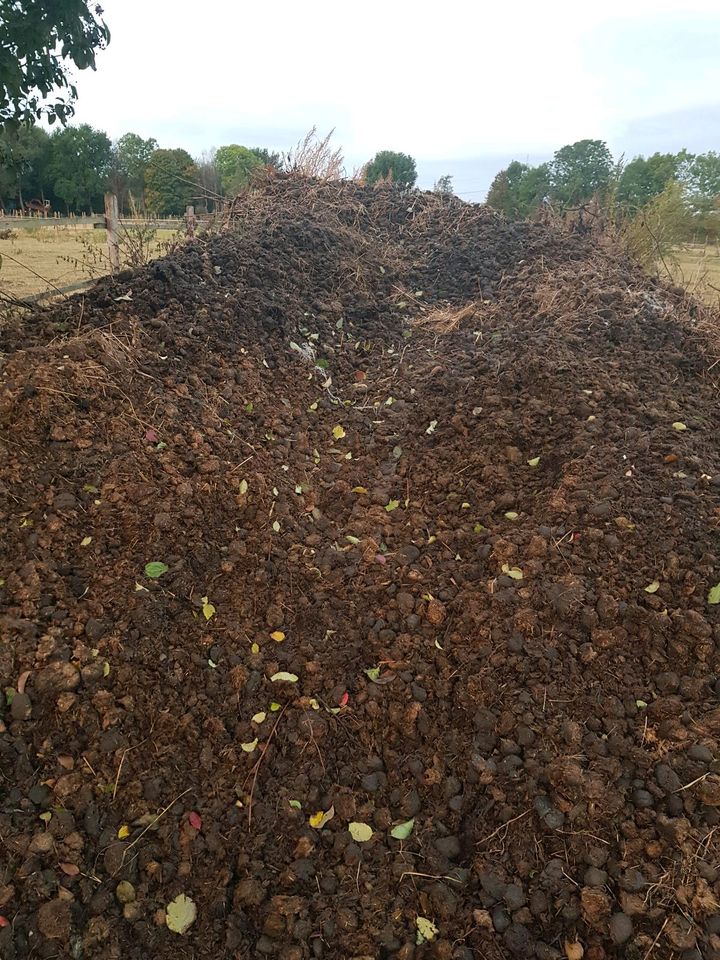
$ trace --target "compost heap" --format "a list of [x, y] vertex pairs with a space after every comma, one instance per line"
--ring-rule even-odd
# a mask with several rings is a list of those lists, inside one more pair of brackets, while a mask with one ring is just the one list
[[0, 562], [2, 725], [0, 952], [3, 958], [389, 958], [702, 958], [720, 957], [720, 586], [720, 456], [717, 431], [719, 352], [698, 305], [641, 272], [618, 253], [549, 225], [509, 223], [486, 209], [441, 196], [277, 178], [236, 204], [233, 228], [4, 329], [0, 399]]

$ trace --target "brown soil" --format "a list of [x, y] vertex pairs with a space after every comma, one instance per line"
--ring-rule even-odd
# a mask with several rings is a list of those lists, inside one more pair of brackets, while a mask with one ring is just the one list
[[[541, 224], [509, 224], [483, 209], [440, 197], [277, 179], [248, 198], [238, 210], [235, 229], [2, 330], [0, 390], [0, 674], [8, 699], [0, 734], [0, 955], [4, 958], [222, 958], [455, 960], [576, 957], [720, 958], [720, 607], [707, 601], [720, 576], [720, 453], [717, 437], [719, 353], [700, 308], [678, 291], [651, 280], [618, 254]], [[168, 930], [165, 908], [181, 893], [195, 901], [198, 917], [183, 935]], [[373, 838], [355, 841], [348, 824], [369, 824]], [[395, 840], [390, 830], [413, 818], [410, 836]], [[159, 578], [144, 573], [153, 560], [169, 567]], [[318, 829], [309, 818], [332, 809], [334, 816]]]

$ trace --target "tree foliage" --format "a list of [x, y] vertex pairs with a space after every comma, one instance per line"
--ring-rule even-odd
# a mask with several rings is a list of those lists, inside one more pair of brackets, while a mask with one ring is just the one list
[[146, 203], [149, 209], [158, 214], [179, 215], [184, 213], [186, 206], [190, 204], [197, 193], [197, 169], [193, 160], [189, 153], [182, 148], [169, 150], [165, 149], [155, 150], [152, 154], [145, 172], [146, 188]]
[[135, 133], [129, 132], [120, 137], [115, 147], [116, 161], [117, 167], [124, 180], [125, 188], [137, 199], [142, 199], [145, 187], [145, 173], [153, 153], [159, 147], [154, 137], [144, 139]]
[[383, 180], [389, 181], [406, 187], [411, 187], [415, 185], [417, 178], [417, 173], [415, 160], [407, 154], [385, 150], [377, 153], [367, 166], [365, 173], [367, 184], [373, 184]]
[[0, 131], [0, 205], [4, 210], [16, 197], [21, 205], [24, 200], [45, 197], [51, 189], [48, 174], [48, 165], [50, 154], [50, 137], [42, 128], [22, 125], [16, 128], [7, 128]]
[[575, 205], [588, 200], [597, 193], [601, 193], [608, 187], [613, 167], [613, 157], [604, 141], [587, 139], [563, 147], [555, 153], [550, 168], [553, 196], [564, 205]]
[[87, 0], [3, 0], [0, 16], [0, 126], [34, 122], [45, 115], [50, 123], [59, 120], [64, 124], [73, 113], [77, 90], [69, 74], [73, 66], [79, 70], [95, 67], [95, 53], [106, 46], [111, 35], [102, 18], [103, 12], [100, 6]]
[[447, 174], [438, 178], [434, 185], [433, 190], [435, 193], [451, 195], [453, 194], [453, 176]]
[[691, 158], [687, 151], [683, 150], [676, 154], [656, 153], [647, 158], [640, 156], [636, 157], [623, 167], [618, 183], [616, 198], [618, 203], [628, 211], [637, 211], [663, 192], [669, 182], [684, 179]]
[[215, 163], [218, 170], [223, 191], [227, 194], [237, 194], [250, 182], [253, 172], [263, 164], [257, 152], [235, 143], [218, 148], [215, 155]]
[[102, 195], [106, 187], [112, 159], [111, 142], [107, 134], [86, 124], [75, 127], [68, 127], [53, 134], [51, 138], [48, 174], [55, 195], [63, 201], [67, 209], [90, 211], [103, 209]]

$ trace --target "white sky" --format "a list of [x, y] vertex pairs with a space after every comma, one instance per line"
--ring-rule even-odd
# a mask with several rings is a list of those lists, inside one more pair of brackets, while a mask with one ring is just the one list
[[495, 172], [514, 158], [539, 162], [563, 144], [587, 137], [605, 139], [616, 154], [673, 149], [720, 149], [720, 3], [716, 0], [603, 0], [597, 4], [574, 0], [445, 0], [441, 3], [416, 2], [248, 0], [102, 0], [112, 37], [108, 50], [98, 54], [98, 71], [79, 74], [76, 123], [87, 122], [106, 130], [113, 139], [129, 131], [156, 138], [163, 147], [183, 146], [194, 154], [230, 142], [288, 150], [314, 123], [322, 133], [334, 127], [350, 171], [380, 149], [399, 149], [417, 158], [421, 186], [429, 186], [442, 172], [454, 174], [457, 193], [480, 200]]

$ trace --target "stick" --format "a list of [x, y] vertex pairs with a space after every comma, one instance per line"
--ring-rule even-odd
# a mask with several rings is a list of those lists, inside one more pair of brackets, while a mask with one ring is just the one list
[[666, 917], [663, 924], [647, 952], [642, 960], [648, 960], [663, 931], [669, 920], [669, 917]]
[[253, 798], [259, 770], [263, 760], [268, 751], [271, 742], [284, 713], [287, 708], [287, 704], [283, 707], [263, 749], [260, 757], [256, 763], [254, 768], [254, 772], [249, 799], [248, 804], [248, 826], [250, 827], [252, 820], [252, 810]]
[[491, 839], [511, 824], [525, 817], [530, 813], [532, 808], [530, 808], [517, 816], [507, 821], [500, 826], [489, 835], [480, 841], [475, 845], [482, 845]]

